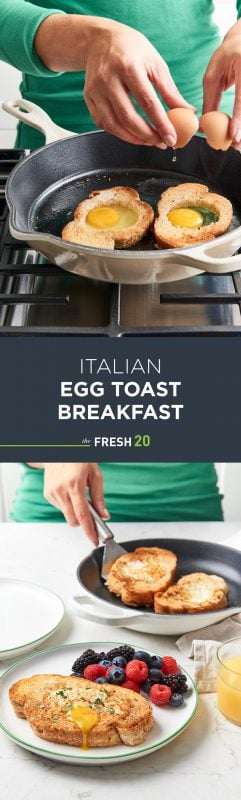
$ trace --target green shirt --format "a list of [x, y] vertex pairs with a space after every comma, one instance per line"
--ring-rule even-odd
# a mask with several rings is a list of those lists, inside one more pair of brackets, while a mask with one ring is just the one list
[[[58, 124], [72, 131], [81, 132], [95, 128], [83, 98], [84, 72], [57, 74], [44, 67], [34, 50], [34, 40], [37, 29], [43, 20], [52, 13], [71, 13], [101, 16], [111, 18], [124, 23], [144, 33], [168, 64], [173, 78], [184, 97], [196, 107], [200, 114], [202, 105], [202, 78], [210, 58], [220, 41], [219, 32], [212, 19], [214, 5], [212, 0], [154, 0], [150, 3], [145, 0], [105, 0], [58, 0], [55, 8], [51, 0], [34, 0], [30, 3], [23, 0], [0, 0], [0, 58], [20, 69], [23, 73], [21, 88], [22, 95], [43, 107]], [[17, 146], [34, 148], [43, 144], [44, 139], [40, 133], [21, 124], [17, 142]], [[223, 96], [221, 108], [229, 113], [232, 109], [233, 91], [228, 90]], [[241, 0], [237, 1], [238, 16], [241, 12]]]
[[[207, 463], [173, 463], [169, 464], [151, 463], [147, 464], [113, 463], [105, 463], [100, 465], [104, 478], [104, 491], [106, 504], [111, 516], [111, 521], [191, 521], [222, 520], [221, 496], [218, 492], [216, 474], [213, 464]], [[62, 513], [48, 503], [43, 496], [43, 469], [34, 469], [24, 464], [21, 483], [15, 498], [12, 514], [12, 518], [17, 522], [38, 521], [48, 521], [53, 522], [64, 521]]]

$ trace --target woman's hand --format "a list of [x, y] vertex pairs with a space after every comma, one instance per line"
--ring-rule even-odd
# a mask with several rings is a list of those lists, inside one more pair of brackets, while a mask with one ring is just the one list
[[93, 506], [102, 518], [108, 519], [109, 515], [105, 505], [103, 493], [103, 478], [100, 470], [97, 464], [93, 463], [46, 463], [41, 465], [44, 469], [44, 496], [48, 501], [62, 512], [69, 525], [74, 526], [80, 525], [89, 539], [96, 545], [98, 544], [98, 534], [92, 517], [89, 509], [86, 491], [88, 487]]
[[223, 92], [231, 86], [235, 86], [235, 99], [232, 119], [230, 125], [230, 135], [233, 141], [233, 147], [238, 150], [241, 148], [241, 19], [229, 30], [220, 46], [214, 53], [209, 63], [203, 79], [204, 95], [203, 113], [218, 109]]
[[[35, 48], [39, 57], [48, 68], [54, 71], [72, 71], [85, 70], [86, 74], [84, 97], [92, 117], [98, 128], [102, 128], [120, 138], [135, 144], [155, 145], [164, 149], [168, 146], [176, 146], [176, 132], [155, 92], [156, 88], [169, 108], [178, 107], [191, 108], [180, 94], [171, 76], [167, 65], [145, 36], [130, 27], [109, 19], [66, 14], [49, 16], [40, 26], [35, 37]], [[143, 119], [134, 107], [134, 99], [146, 114], [149, 121]]]
[[[180, 106], [189, 107], [189, 105], [180, 94], [172, 79], [167, 65], [145, 36], [133, 29], [121, 24], [112, 22], [106, 29], [104, 26], [94, 44], [90, 49], [86, 61], [86, 75], [84, 97], [92, 117], [98, 127], [132, 143], [155, 145], [164, 149], [167, 146], [174, 146], [176, 142], [176, 132], [156, 94], [155, 87], [169, 108]], [[149, 122], [142, 118], [134, 107], [133, 97], [148, 117]]]

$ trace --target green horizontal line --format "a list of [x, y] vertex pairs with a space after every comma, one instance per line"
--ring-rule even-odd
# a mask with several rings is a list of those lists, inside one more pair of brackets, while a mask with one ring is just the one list
[[46, 447], [50, 448], [57, 447], [64, 447], [87, 448], [91, 447], [91, 444], [0, 444], [0, 448], [4, 448], [23, 447], [42, 447], [46, 448]]

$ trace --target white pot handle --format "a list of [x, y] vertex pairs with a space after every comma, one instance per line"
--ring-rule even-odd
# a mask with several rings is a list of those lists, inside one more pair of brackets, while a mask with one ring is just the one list
[[[119, 610], [115, 615], [114, 609], [110, 610], [106, 608], [106, 611], [101, 612], [97, 603], [93, 601], [89, 596], [83, 595], [79, 596], [72, 596], [69, 601], [69, 605], [75, 612], [78, 611], [80, 616], [83, 616], [87, 619], [94, 622], [111, 626], [121, 627], [126, 625], [129, 622], [136, 621], [139, 617], [143, 616], [143, 612], [135, 612], [135, 614], [123, 611], [120, 615]], [[90, 609], [86, 606], [90, 605]]]
[[77, 134], [64, 129], [53, 122], [46, 112], [37, 105], [25, 99], [20, 98], [12, 101], [2, 101], [1, 105], [3, 110], [10, 114], [14, 117], [28, 125], [29, 125], [42, 132], [45, 136], [46, 144], [77, 135]]
[[[241, 246], [241, 226], [227, 234], [210, 242], [199, 245], [190, 249], [184, 249], [175, 253], [175, 259], [176, 263], [208, 272], [219, 274], [226, 272], [234, 272], [241, 269], [241, 253], [233, 255]], [[223, 251], [228, 255], [222, 256]]]

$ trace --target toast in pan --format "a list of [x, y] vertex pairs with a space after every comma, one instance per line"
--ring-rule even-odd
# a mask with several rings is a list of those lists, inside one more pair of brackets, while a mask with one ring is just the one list
[[228, 601], [227, 597], [229, 589], [223, 578], [215, 575], [210, 575], [200, 572], [196, 572], [184, 576], [178, 580], [176, 584], [171, 586], [164, 593], [156, 592], [154, 599], [154, 608], [156, 613], [176, 614], [181, 613], [191, 613], [206, 612], [224, 608], [227, 606]]
[[[144, 742], [154, 723], [151, 706], [148, 700], [133, 691], [109, 684], [103, 684], [99, 685], [83, 678], [47, 674], [33, 676], [19, 681], [12, 685], [9, 692], [10, 700], [17, 715], [27, 719], [36, 735], [45, 740], [80, 747], [107, 747], [123, 743], [129, 745], [135, 745]], [[79, 716], [79, 724], [75, 720]]]
[[129, 248], [141, 240], [151, 227], [154, 219], [154, 214], [150, 205], [141, 201], [138, 192], [131, 188], [118, 186], [113, 188], [92, 192], [89, 197], [77, 206], [74, 213], [74, 220], [68, 223], [62, 231], [62, 239], [82, 245], [108, 249], [121, 248]]
[[[213, 193], [209, 191], [206, 185], [195, 183], [184, 183], [174, 187], [169, 188], [163, 192], [157, 206], [157, 216], [154, 223], [154, 236], [159, 246], [170, 248], [178, 248], [190, 244], [194, 244], [211, 240], [227, 231], [232, 219], [233, 210], [230, 201], [218, 194]], [[203, 224], [204, 220], [204, 214], [200, 213], [202, 208], [207, 211], [213, 212], [219, 219], [208, 224]], [[187, 218], [186, 211], [196, 211], [200, 210], [198, 215], [192, 216], [192, 220], [189, 225], [193, 223], [194, 227], [185, 227], [185, 221]], [[183, 211], [179, 217], [179, 222], [173, 220], [172, 212], [178, 209]], [[170, 214], [173, 222], [169, 218]]]
[[173, 581], [175, 576], [177, 557], [172, 551], [156, 547], [141, 547], [133, 551], [122, 556], [115, 561], [110, 570], [107, 580], [107, 586], [110, 591], [121, 597], [122, 601], [128, 605], [137, 606], [152, 606], [154, 602], [154, 596], [156, 592], [164, 592]]

